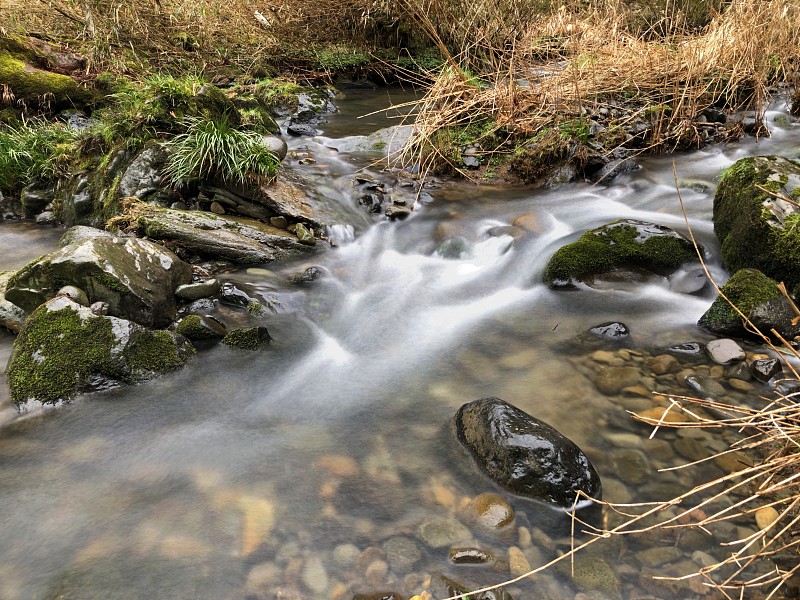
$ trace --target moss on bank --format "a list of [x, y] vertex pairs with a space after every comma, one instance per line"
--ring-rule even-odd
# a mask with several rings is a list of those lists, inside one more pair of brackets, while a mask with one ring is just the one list
[[82, 87], [71, 77], [41, 69], [24, 60], [21, 54], [0, 49], [0, 82], [7, 86], [16, 101], [25, 103], [31, 107], [48, 106], [55, 108], [63, 108], [71, 106], [81, 107], [90, 104], [93, 99], [93, 94], [87, 89]]

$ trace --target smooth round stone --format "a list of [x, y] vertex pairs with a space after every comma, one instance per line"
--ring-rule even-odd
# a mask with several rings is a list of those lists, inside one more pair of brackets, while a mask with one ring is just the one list
[[732, 378], [727, 381], [727, 385], [733, 390], [745, 393], [751, 392], [754, 388], [752, 384], [746, 381], [740, 379]]
[[527, 558], [520, 548], [511, 545], [508, 550], [509, 571], [511, 576], [515, 577], [526, 574], [531, 570], [531, 566]]
[[663, 354], [652, 358], [649, 362], [649, 366], [654, 375], [664, 375], [678, 372], [680, 369], [680, 365], [677, 359], [673, 356], [669, 354]]
[[215, 214], [219, 215], [223, 215], [226, 214], [225, 208], [218, 202], [217, 201], [213, 201], [210, 206], [210, 211]]
[[383, 548], [386, 560], [392, 570], [396, 572], [406, 572], [411, 570], [421, 557], [422, 551], [418, 544], [414, 541], [406, 537], [397, 536], [389, 539], [383, 544]]
[[84, 291], [77, 287], [68, 285], [61, 288], [56, 294], [56, 296], [66, 296], [81, 306], [89, 306], [89, 301], [88, 297]]
[[328, 574], [321, 560], [318, 556], [311, 556], [306, 562], [303, 568], [302, 575], [302, 581], [308, 588], [317, 593], [321, 594], [327, 590], [329, 583]]
[[596, 387], [602, 394], [610, 396], [617, 395], [624, 389], [638, 384], [641, 378], [641, 374], [638, 368], [634, 367], [607, 367], [601, 371], [594, 381]]
[[337, 565], [343, 568], [349, 568], [353, 566], [362, 552], [353, 544], [342, 544], [335, 547], [333, 551], [333, 558]]
[[515, 516], [514, 510], [505, 498], [498, 494], [494, 493], [485, 493], [473, 498], [472, 505], [477, 515], [477, 522], [481, 525], [490, 529], [500, 529], [509, 526], [514, 522]]
[[419, 527], [418, 534], [421, 540], [429, 546], [433, 548], [439, 548], [470, 540], [472, 536], [471, 532], [457, 520], [440, 518], [431, 520], [424, 523]]
[[246, 582], [244, 587], [245, 595], [250, 596], [255, 596], [259, 598], [268, 597], [267, 594], [280, 580], [282, 574], [280, 567], [273, 563], [263, 563], [253, 567], [248, 574]]
[[641, 449], [643, 444], [641, 436], [631, 433], [621, 433], [609, 432], [604, 434], [604, 437], [613, 445], [620, 448], [626, 448]]
[[709, 450], [700, 443], [697, 439], [691, 438], [679, 437], [674, 444], [674, 448], [679, 455], [691, 461], [696, 461], [709, 457]]
[[718, 563], [719, 561], [709, 554], [700, 550], [698, 550], [692, 553], [692, 560], [694, 564], [701, 568], [709, 567], [713, 565]]
[[[612, 566], [602, 558], [577, 554], [574, 561], [574, 574], [573, 578], [576, 585], [581, 591], [596, 591], [605, 593], [611, 598], [621, 598], [621, 582], [619, 576]], [[563, 570], [570, 570], [570, 561], [563, 561], [559, 564]]]
[[648, 480], [651, 474], [651, 469], [646, 456], [640, 450], [630, 449], [615, 449], [610, 454], [611, 461], [614, 465], [616, 475], [627, 484], [638, 485]]
[[468, 547], [466, 548], [451, 548], [449, 551], [449, 559], [451, 563], [459, 565], [466, 564], [494, 564], [495, 558], [490, 552], [474, 547]]
[[264, 136], [261, 141], [263, 146], [274, 155], [278, 158], [279, 161], [283, 161], [288, 153], [288, 146], [286, 142], [282, 137], [276, 136]]
[[382, 582], [385, 578], [389, 570], [388, 564], [382, 560], [375, 560], [369, 564], [365, 572], [365, 577], [366, 581], [378, 583]]
[[696, 375], [694, 376], [687, 376], [684, 380], [688, 388], [697, 394], [701, 395], [706, 398], [709, 397], [713, 398], [725, 396], [726, 390], [724, 386], [710, 377]]
[[728, 364], [745, 360], [746, 356], [745, 352], [738, 343], [731, 339], [724, 338], [711, 341], [706, 346], [706, 350], [713, 361], [719, 364]]
[[627, 503], [632, 500], [632, 496], [625, 485], [621, 482], [612, 478], [606, 477], [603, 481], [603, 496], [605, 501], [612, 503]]
[[755, 516], [756, 523], [760, 530], [766, 529], [778, 520], [780, 516], [777, 510], [773, 507], [764, 507], [756, 511]]
[[730, 473], [737, 472], [745, 469], [753, 465], [753, 462], [744, 454], [738, 451], [729, 452], [715, 456], [714, 462], [723, 472]]

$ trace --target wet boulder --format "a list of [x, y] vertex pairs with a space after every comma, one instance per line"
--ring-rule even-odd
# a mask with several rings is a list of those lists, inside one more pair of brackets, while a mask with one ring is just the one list
[[[756, 328], [765, 335], [769, 335], [773, 329], [784, 338], [791, 339], [800, 333], [800, 323], [793, 322], [796, 315], [790, 301], [780, 291], [777, 282], [755, 269], [743, 269], [736, 272], [721, 289], [722, 294], [746, 316]], [[703, 328], [714, 334], [727, 336], [746, 337], [754, 335], [745, 325], [742, 317], [725, 298], [719, 295], [709, 309], [703, 315], [697, 323]]]
[[615, 221], [588, 231], [576, 241], [560, 248], [551, 258], [544, 273], [544, 282], [553, 288], [572, 288], [579, 282], [586, 282], [596, 276], [631, 268], [658, 275], [668, 275], [685, 263], [698, 261], [692, 242], [678, 232], [666, 226], [629, 219]]
[[19, 405], [31, 400], [47, 404], [70, 399], [78, 393], [142, 382], [182, 367], [195, 350], [184, 337], [166, 331], [153, 331], [127, 320], [94, 314], [91, 309], [81, 306], [65, 296], [57, 296], [39, 307], [28, 319], [14, 343], [13, 352], [8, 364], [7, 375], [12, 401]]
[[0, 272], [0, 326], [17, 333], [23, 326], [26, 316], [25, 312], [20, 308], [5, 298], [5, 294], [8, 281], [14, 273], [11, 271], [6, 272]]
[[[548, 424], [497, 398], [484, 398], [463, 405], [453, 418], [453, 428], [457, 439], [473, 458], [482, 472], [498, 485], [515, 494], [566, 508], [573, 508], [578, 490], [597, 500], [602, 496], [600, 478], [587, 457], [574, 443]], [[587, 504], [585, 497], [578, 506]]]
[[175, 290], [179, 285], [191, 282], [191, 267], [174, 254], [156, 243], [134, 238], [99, 236], [88, 238], [65, 246], [28, 264], [10, 278], [5, 298], [29, 313], [54, 295], [65, 285], [74, 285], [86, 293], [90, 303], [101, 301], [108, 303], [110, 315], [128, 319], [147, 327], [165, 327], [173, 321], [176, 314]]
[[800, 211], [795, 202], [800, 184], [800, 161], [774, 156], [758, 156], [741, 159], [723, 173], [713, 202], [713, 216], [715, 232], [721, 244], [721, 257], [726, 268], [732, 273], [745, 268], [755, 268], [777, 281], [783, 281], [792, 292], [800, 283]]

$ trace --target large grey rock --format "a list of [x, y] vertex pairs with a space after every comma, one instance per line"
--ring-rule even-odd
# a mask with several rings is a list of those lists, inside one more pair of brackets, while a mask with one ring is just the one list
[[69, 228], [62, 236], [59, 241], [59, 247], [65, 247], [72, 244], [99, 237], [113, 237], [113, 234], [107, 231], [88, 226], [78, 225]]
[[746, 268], [758, 269], [773, 280], [785, 282], [790, 291], [800, 284], [800, 229], [797, 225], [800, 218], [800, 211], [794, 201], [788, 201], [781, 198], [795, 199], [800, 181], [800, 161], [774, 156], [758, 156], [741, 159], [723, 173], [714, 199], [713, 210], [714, 228], [721, 245], [721, 255], [725, 266], [731, 273]]
[[122, 385], [139, 383], [183, 366], [194, 349], [184, 337], [165, 331], [152, 331], [128, 320], [94, 314], [90, 309], [79, 305], [65, 296], [59, 296], [46, 302], [30, 316], [15, 342], [7, 373], [12, 401], [18, 405], [30, 400], [46, 403], [68, 400], [78, 393]]
[[141, 203], [135, 203], [129, 206], [127, 219], [136, 224], [145, 235], [153, 239], [169, 241], [193, 253], [212, 258], [228, 260], [240, 264], [260, 264], [311, 251], [311, 247], [300, 243], [294, 235], [258, 221], [216, 215], [206, 212], [165, 209]]
[[73, 285], [86, 292], [89, 302], [108, 302], [110, 315], [129, 319], [147, 327], [166, 327], [174, 320], [176, 313], [174, 291], [179, 285], [191, 282], [191, 268], [174, 254], [156, 243], [134, 238], [98, 236], [70, 244], [30, 263], [12, 276], [7, 287], [6, 298], [29, 313], [51, 297], [65, 285]]
[[[601, 483], [597, 473], [584, 453], [570, 440], [546, 423], [497, 398], [485, 398], [463, 405], [452, 420], [457, 439], [471, 455], [480, 469], [497, 484], [515, 494], [567, 508], [572, 508], [579, 490], [592, 498], [601, 499]], [[578, 506], [587, 504], [584, 498]]]

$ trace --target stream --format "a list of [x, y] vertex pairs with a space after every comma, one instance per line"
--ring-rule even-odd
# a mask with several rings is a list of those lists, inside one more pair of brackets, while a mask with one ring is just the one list
[[[354, 172], [380, 180], [379, 154], [337, 152], [343, 139], [398, 122], [385, 113], [356, 117], [411, 98], [407, 92], [352, 92], [315, 138], [291, 138], [288, 168], [305, 170], [319, 198], [336, 205], [343, 221], [332, 231], [339, 245], [301, 261], [222, 271], [218, 276], [262, 300], [268, 309], [261, 317], [228, 307], [218, 309], [228, 323], [257, 321], [267, 326], [274, 341], [266, 351], [252, 354], [222, 346], [203, 351], [181, 371], [140, 386], [85, 395], [67, 405], [17, 414], [0, 379], [0, 600], [234, 599], [351, 600], [357, 593], [376, 599], [391, 592], [404, 599], [422, 591], [436, 572], [473, 587], [504, 581], [518, 566], [520, 553], [533, 568], [569, 549], [571, 520], [564, 513], [502, 492], [470, 465], [453, 441], [448, 423], [462, 403], [494, 395], [551, 424], [582, 447], [602, 476], [605, 500], [624, 502], [662, 500], [726, 472], [724, 464], [658, 472], [726, 448], [729, 440], [694, 430], [652, 432], [627, 414], [654, 406], [650, 391], [690, 394], [681, 378], [688, 372], [715, 379], [731, 402], [753, 401], [769, 389], [754, 381], [729, 386], [726, 371], [703, 360], [681, 360], [682, 372], [655, 376], [646, 366], [668, 346], [710, 340], [695, 324], [716, 295], [696, 268], [665, 278], [603, 279], [575, 291], [550, 291], [540, 280], [551, 253], [586, 230], [621, 217], [650, 221], [687, 231], [674, 185], [677, 180], [691, 227], [719, 284], [725, 280], [711, 221], [713, 195], [720, 172], [740, 158], [755, 154], [798, 155], [800, 127], [773, 124], [783, 105], [767, 113], [773, 136], [671, 156], [640, 159], [641, 169], [618, 176], [608, 187], [579, 183], [539, 190], [436, 181], [408, 219], [394, 222], [372, 216], [355, 201]], [[751, 516], [707, 534], [647, 534], [607, 540], [579, 558], [580, 580], [559, 567], [505, 588], [515, 598], [582, 598], [715, 597], [707, 588], [653, 582], [649, 573], [684, 575], [720, 555], [717, 541], [746, 535], [757, 527]], [[8, 221], [0, 225], [0, 269], [16, 269], [56, 245], [60, 230]], [[500, 492], [517, 512], [514, 526], [495, 532], [465, 518], [469, 500], [484, 492]], [[594, 383], [602, 366], [622, 364], [639, 368], [641, 393], [603, 395]], [[611, 320], [624, 322], [632, 332], [629, 344], [606, 346], [585, 332]], [[449, 547], [480, 547], [497, 559], [486, 565], [455, 565], [448, 560]], [[0, 364], [6, 363], [14, 336], [0, 331]], [[320, 274], [314, 282], [298, 283], [292, 278], [313, 266]]]

